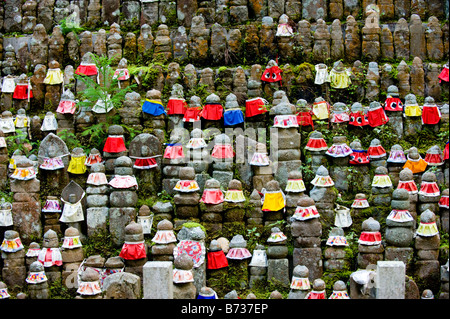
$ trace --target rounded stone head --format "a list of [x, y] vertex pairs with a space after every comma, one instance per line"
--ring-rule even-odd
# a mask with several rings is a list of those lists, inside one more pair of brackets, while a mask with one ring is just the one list
[[423, 223], [431, 223], [436, 221], [436, 216], [431, 210], [427, 209], [420, 215], [420, 222]]
[[86, 282], [94, 282], [99, 280], [100, 278], [100, 277], [99, 273], [92, 268], [90, 267], [88, 267], [82, 272], [81, 277], [81, 281]]
[[181, 270], [190, 270], [193, 268], [194, 264], [194, 262], [192, 258], [185, 252], [183, 252], [175, 258], [174, 263], [174, 267]]
[[405, 168], [401, 170], [399, 174], [399, 179], [402, 181], [408, 181], [413, 180], [413, 173], [409, 168]]
[[394, 190], [392, 194], [392, 198], [395, 200], [407, 201], [408, 200], [409, 202], [409, 194], [407, 190], [405, 189], [400, 189], [398, 188]]
[[274, 180], [269, 181], [266, 185], [266, 187], [265, 187], [267, 191], [279, 191], [281, 189], [278, 181]]
[[429, 289], [425, 289], [422, 294], [421, 297], [421, 299], [434, 299], [434, 295], [432, 291]]
[[342, 61], [336, 61], [335, 63], [334, 61], [333, 68], [336, 71], [342, 72], [345, 68], [344, 65]]
[[315, 202], [311, 197], [307, 196], [301, 196], [297, 202], [297, 206], [302, 207], [307, 207], [314, 206], [315, 204]]
[[19, 233], [16, 231], [12, 230], [9, 230], [5, 231], [4, 235], [4, 239], [11, 240], [18, 238], [19, 238]]
[[218, 180], [214, 179], [210, 178], [212, 179], [208, 179], [205, 183], [205, 189], [220, 189], [220, 182]]
[[290, 171], [288, 175], [288, 179], [302, 179], [302, 173], [299, 169], [298, 171]]
[[157, 226], [157, 230], [172, 230], [173, 228], [173, 223], [167, 219], [165, 219], [158, 222]]
[[322, 165], [317, 169], [316, 174], [316, 175], [321, 176], [328, 176], [329, 174], [328, 169], [324, 166]]
[[386, 167], [382, 166], [378, 166], [375, 170], [375, 175], [387, 175], [388, 173], [388, 171]]
[[247, 242], [242, 235], [238, 234], [239, 235], [235, 235], [231, 240], [229, 246], [231, 248], [246, 248], [247, 244]]
[[423, 173], [422, 177], [422, 181], [427, 182], [435, 182], [437, 181], [436, 174], [430, 171], [426, 171], [428, 172]]
[[160, 91], [155, 89], [150, 89], [152, 90], [147, 91], [146, 96], [147, 99], [156, 100], [161, 100], [161, 93]]
[[79, 236], [79, 232], [78, 229], [77, 229], [73, 227], [70, 227], [66, 229], [64, 234], [66, 238], [67, 237], [74, 237]]
[[269, 300], [270, 299], [283, 299], [282, 294], [276, 290], [274, 291], [270, 294]]
[[216, 144], [230, 144], [231, 142], [230, 137], [229, 137], [225, 134], [220, 134], [216, 136], [215, 135], [214, 142]]
[[44, 234], [43, 241], [43, 247], [48, 248], [56, 248], [59, 246], [59, 242], [57, 233], [51, 229]]
[[351, 149], [356, 150], [362, 150], [362, 146], [360, 141], [357, 139], [353, 141], [351, 141], [353, 142], [349, 144], [351, 145], [349, 145]]
[[405, 96], [405, 105], [417, 105], [417, 100], [415, 95], [411, 93]]
[[122, 68], [123, 69], [127, 68], [127, 60], [126, 58], [122, 58], [119, 62], [118, 64], [118, 68]]
[[148, 205], [142, 205], [139, 210], [138, 215], [141, 216], [149, 216], [151, 215], [151, 211]]
[[69, 90], [71, 89], [68, 89], [64, 90], [64, 91], [61, 96], [61, 100], [68, 100], [73, 101], [75, 99], [75, 95]]
[[289, 18], [288, 15], [284, 14], [282, 14], [279, 18], [279, 24], [285, 24], [289, 22]]
[[144, 240], [143, 228], [141, 224], [134, 221], [131, 221], [125, 228], [124, 233], [125, 231], [125, 242], [139, 242]]
[[381, 104], [379, 102], [375, 101], [371, 102], [369, 105], [369, 109], [374, 110], [372, 109], [377, 109], [381, 107]]
[[326, 290], [325, 289], [326, 285], [324, 281], [322, 279], [318, 278], [313, 281], [313, 290], [318, 291]]
[[44, 265], [39, 261], [33, 261], [35, 262], [31, 263], [29, 270], [31, 272], [40, 272], [44, 271]]
[[342, 144], [347, 143], [347, 139], [346, 136], [334, 136], [332, 140], [333, 144]]
[[333, 112], [336, 113], [343, 113], [348, 111], [348, 109], [345, 103], [339, 102], [337, 102], [333, 104]]
[[336, 291], [344, 291], [346, 290], [346, 286], [345, 282], [344, 282], [340, 280], [339, 280], [335, 282], [333, 286], [333, 290]]
[[81, 60], [81, 63], [86, 64], [92, 64], [93, 62], [93, 56], [92, 52], [86, 52], [83, 56]]
[[195, 178], [195, 169], [192, 167], [181, 167], [179, 173], [179, 178], [182, 180], [194, 180]]
[[398, 87], [394, 85], [390, 85], [387, 89], [388, 96], [389, 95], [393, 97], [398, 97], [399, 95], [399, 91]]
[[307, 278], [309, 275], [309, 270], [306, 266], [302, 265], [298, 265], [294, 267], [293, 272], [293, 276], [301, 278]]
[[202, 130], [198, 128], [196, 128], [192, 130], [191, 133], [191, 137], [194, 138], [201, 138], [203, 134]]
[[379, 222], [372, 217], [369, 217], [369, 218], [362, 222], [362, 230], [365, 231], [373, 231], [371, 232], [379, 231], [381, 227]]
[[116, 159], [115, 158], [114, 165], [116, 167], [132, 167], [133, 165], [133, 161], [127, 156], [121, 156]]
[[296, 103], [297, 108], [303, 109], [305, 108], [309, 109], [308, 106], [308, 104], [306, 100], [304, 99], [298, 99]]
[[220, 97], [217, 95], [213, 93], [209, 95], [206, 98], [206, 103], [220, 103]]
[[171, 93], [172, 97], [177, 98], [183, 98], [184, 94], [183, 90], [183, 86], [180, 84], [177, 83], [172, 86], [172, 88]]
[[231, 190], [242, 190], [242, 184], [239, 180], [235, 179], [231, 180], [228, 184], [228, 189]]
[[316, 139], [323, 138], [323, 134], [321, 132], [317, 131], [312, 131], [309, 137], [310, 138], [314, 138]]
[[106, 170], [104, 164], [102, 163], [96, 163], [92, 165], [91, 164], [90, 171], [92, 173], [105, 173]]
[[357, 102], [356, 102], [354, 103], [353, 103], [351, 107], [351, 111], [354, 113], [363, 111], [363, 107], [361, 103]]
[[437, 145], [433, 145], [435, 146], [431, 146], [426, 152], [428, 154], [442, 154], [442, 152], [439, 146]]
[[370, 144], [371, 147], [381, 146], [381, 143], [379, 139], [375, 138], [373, 139], [372, 140]]
[[108, 135], [122, 135], [124, 134], [124, 130], [122, 126], [118, 125], [111, 125], [108, 129]]
[[429, 96], [425, 98], [424, 103], [424, 104], [429, 105], [434, 105], [435, 103], [435, 101], [433, 97]]
[[209, 250], [212, 251], [218, 251], [222, 249], [218, 241], [214, 239], [210, 243]]
[[338, 227], [333, 227], [330, 231], [329, 235], [330, 237], [333, 236], [344, 236], [344, 230], [342, 228]]
[[239, 106], [236, 95], [232, 93], [230, 93], [226, 98], [225, 108], [229, 109], [238, 108]]

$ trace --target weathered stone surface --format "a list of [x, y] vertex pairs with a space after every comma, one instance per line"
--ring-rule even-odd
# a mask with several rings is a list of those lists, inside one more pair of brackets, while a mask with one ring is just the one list
[[407, 21], [403, 18], [400, 18], [396, 24], [395, 29], [393, 35], [395, 53], [396, 59], [408, 60], [410, 53], [409, 45], [410, 37], [409, 29]]
[[430, 16], [427, 26], [425, 30], [426, 42], [426, 47], [427, 55], [428, 59], [438, 61], [442, 59], [444, 55], [444, 48], [442, 38], [443, 33], [438, 19], [434, 16]]
[[119, 272], [113, 274], [106, 277], [103, 283], [104, 299], [141, 299], [141, 278], [134, 274], [126, 272]]
[[186, 27], [190, 27], [191, 25], [192, 19], [193, 19], [198, 8], [198, 4], [197, 0], [189, 1], [191, 0], [179, 0], [181, 1], [177, 1], [177, 14], [178, 22], [182, 25]]
[[326, 19], [328, 10], [327, 7], [327, 1], [323, 0], [316, 1], [310, 0], [305, 0], [303, 1], [302, 2], [302, 15], [303, 19], [309, 20], [313, 20]]
[[412, 14], [410, 20], [410, 27], [409, 25], [410, 33], [410, 55], [414, 57], [418, 57], [423, 60], [426, 58], [426, 40], [425, 33], [426, 27], [422, 23], [420, 16], [416, 14]]
[[330, 56], [333, 61], [339, 60], [344, 58], [344, 43], [343, 34], [340, 21], [339, 19], [335, 19], [332, 24], [331, 27], [330, 37], [331, 39]]
[[424, 72], [422, 59], [420, 57], [416, 56], [413, 60], [412, 64], [410, 68], [410, 74], [411, 92], [417, 96], [424, 96], [425, 92], [425, 72]]
[[328, 28], [324, 20], [318, 19], [316, 26], [316, 30], [314, 34], [314, 38], [315, 40], [313, 48], [314, 61], [321, 62], [327, 60], [330, 56], [331, 52], [330, 51], [330, 40], [331, 36], [328, 30]]
[[310, 282], [317, 278], [321, 277], [323, 273], [322, 253], [321, 248], [294, 248], [293, 255], [293, 264], [294, 266], [298, 265], [302, 265], [306, 266], [309, 270], [309, 276]]

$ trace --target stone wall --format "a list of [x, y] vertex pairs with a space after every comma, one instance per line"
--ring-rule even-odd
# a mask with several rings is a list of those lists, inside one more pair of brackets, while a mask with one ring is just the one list
[[[260, 96], [268, 100], [269, 108], [278, 105], [297, 111], [301, 99], [309, 106], [321, 96], [331, 105], [341, 102], [349, 107], [356, 101], [367, 107], [372, 102], [384, 103], [388, 87], [397, 85], [402, 101], [412, 93], [421, 107], [427, 97], [433, 97], [443, 114], [440, 124], [424, 126], [419, 119], [392, 116], [389, 124], [381, 127], [360, 129], [327, 121], [314, 121], [314, 129], [322, 133], [330, 148], [335, 137], [342, 136], [349, 144], [358, 138], [366, 150], [377, 137], [387, 152], [397, 143], [406, 151], [416, 146], [423, 159], [430, 147], [437, 144], [442, 150], [448, 138], [448, 110], [449, 86], [437, 78], [448, 58], [448, 2], [391, 0], [371, 1], [311, 1], [271, 0], [159, 1], [81, 0], [63, 1], [45, 0], [9, 1], [0, 3], [0, 61], [1, 77], [23, 75], [31, 81], [34, 96], [29, 103], [15, 101], [10, 94], [1, 93], [0, 110], [16, 115], [22, 106], [32, 120], [29, 138], [31, 149], [45, 138], [38, 128], [46, 112], [55, 112], [60, 89], [43, 83], [47, 68], [56, 60], [65, 74], [64, 86], [78, 98], [84, 87], [73, 78], [73, 72], [87, 52], [114, 57], [114, 69], [123, 57], [131, 73], [129, 84], [135, 84], [133, 91], [125, 96], [123, 105], [114, 111], [116, 121], [146, 135], [133, 140], [128, 130], [124, 135], [130, 158], [143, 156], [142, 145], [150, 145], [146, 153], [162, 155], [165, 142], [188, 142], [174, 137], [183, 135], [174, 129], [175, 124], [192, 134], [192, 125], [165, 116], [153, 117], [142, 113], [141, 103], [146, 97], [155, 96], [166, 106], [175, 84], [180, 85], [187, 101], [205, 103], [214, 92], [222, 105], [233, 92], [241, 109], [246, 99]], [[279, 153], [271, 153], [280, 136], [270, 133], [274, 118], [271, 113], [242, 123], [244, 129], [262, 129], [261, 136], [245, 136], [245, 147], [263, 142], [279, 168], [285, 162], [287, 168], [282, 171], [260, 168], [254, 169], [247, 163], [232, 163], [226, 166], [228, 175], [241, 182], [247, 201], [239, 205], [226, 204], [213, 208], [194, 202], [196, 213], [184, 219], [182, 196], [173, 199], [173, 187], [179, 178], [178, 171], [185, 166], [195, 167], [195, 177], [202, 189], [209, 177], [219, 176], [220, 165], [205, 165], [192, 153], [193, 161], [174, 163], [157, 159], [158, 169], [148, 174], [134, 170], [139, 186], [131, 204], [115, 203], [116, 211], [130, 209], [127, 219], [133, 219], [142, 204], [148, 204], [155, 214], [154, 227], [162, 219], [172, 220], [177, 232], [186, 221], [201, 222], [207, 229], [207, 241], [223, 236], [230, 239], [238, 233], [250, 238], [255, 231], [261, 231], [260, 244], [265, 245], [272, 223], [278, 224], [288, 237], [287, 246], [295, 246], [295, 254], [287, 256], [290, 269], [302, 263], [310, 248], [314, 250], [314, 261], [322, 265], [321, 253], [332, 226], [336, 203], [349, 207], [357, 193], [366, 193], [370, 199], [371, 210], [353, 211], [353, 225], [345, 231], [347, 236], [353, 235], [352, 254], [345, 261], [345, 272], [356, 270], [357, 235], [365, 218], [373, 215], [381, 225], [383, 236], [390, 205], [380, 201], [391, 196], [373, 190], [367, 180], [372, 180], [376, 174], [375, 164], [359, 169], [327, 157], [322, 150], [320, 162], [330, 171], [336, 185], [314, 199], [320, 213], [322, 230], [314, 242], [322, 243], [320, 248], [308, 243], [294, 243], [290, 217], [298, 202], [291, 200], [289, 213], [271, 212], [275, 219], [268, 219], [268, 213], [261, 210], [258, 191], [274, 178], [284, 191], [289, 170], [300, 171], [306, 186], [305, 194], [310, 194], [317, 165], [305, 149], [312, 127], [290, 128]], [[122, 233], [128, 221], [117, 221], [109, 215], [113, 208], [90, 202], [92, 194], [110, 195], [112, 187], [84, 188], [86, 176], [69, 176], [80, 181], [88, 196], [87, 217], [82, 226], [87, 229], [87, 241], [97, 228]], [[68, 127], [85, 149], [90, 149], [81, 133], [92, 125], [107, 120], [103, 115], [82, 107], [74, 116], [57, 114], [60, 129]], [[352, 73], [350, 87], [342, 90], [315, 84], [315, 64], [324, 63], [330, 70], [338, 60]], [[47, 195], [61, 196], [60, 192], [42, 180], [39, 188], [18, 192], [8, 181], [6, 164], [2, 165], [0, 190], [2, 194], [15, 193], [13, 207], [29, 207], [27, 196], [18, 197], [18, 193], [33, 193], [33, 203], [41, 200], [41, 207]], [[276, 59], [283, 72], [281, 85], [263, 83], [260, 76], [271, 59]], [[284, 14], [288, 14], [294, 33], [289, 38], [276, 36], [278, 19]], [[441, 192], [449, 185], [448, 161], [434, 170]], [[448, 211], [435, 209], [442, 233], [448, 232]], [[236, 154], [239, 139], [250, 131], [231, 128], [231, 141]], [[40, 240], [43, 234], [27, 234], [26, 224], [18, 229], [25, 244], [29, 245], [29, 239]], [[380, 8], [379, 20], [368, 14], [364, 8], [375, 3]], [[448, 258], [448, 247], [439, 250], [439, 261], [442, 266]], [[212, 149], [214, 137], [205, 129], [202, 134], [209, 144], [208, 153]], [[208, 123], [208, 128], [228, 133], [222, 123]], [[380, 160], [393, 180], [399, 172]], [[115, 167], [109, 162], [104, 165], [109, 178]], [[413, 264], [407, 273], [418, 280], [423, 273], [415, 274]], [[322, 276], [321, 267], [318, 275], [315, 268], [308, 271], [312, 276]], [[301, 237], [314, 229], [303, 226]], [[69, 26], [79, 18], [80, 29]], [[100, 208], [102, 212], [102, 226], [97, 225]], [[333, 278], [326, 266], [323, 277]], [[419, 209], [419, 204], [411, 201], [412, 211]], [[123, 243], [120, 237], [114, 244], [116, 249]], [[422, 174], [414, 175], [419, 187]], [[435, 293], [439, 282], [431, 282]], [[26, 215], [27, 209], [21, 209], [20, 215]], [[148, 244], [153, 234], [145, 236]], [[58, 25], [66, 17], [66, 25]], [[251, 153], [243, 157], [249, 162]], [[10, 157], [15, 150], [7, 149]]]

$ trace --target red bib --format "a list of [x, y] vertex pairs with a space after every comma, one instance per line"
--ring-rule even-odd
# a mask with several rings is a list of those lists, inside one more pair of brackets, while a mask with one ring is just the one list
[[274, 82], [278, 82], [282, 80], [281, 76], [282, 70], [277, 66], [273, 66], [269, 68], [266, 68], [261, 77], [261, 80], [266, 82], [270, 82], [272, 83]]

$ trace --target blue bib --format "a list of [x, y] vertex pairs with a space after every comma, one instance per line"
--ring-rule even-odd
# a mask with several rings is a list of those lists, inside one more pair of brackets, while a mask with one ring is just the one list
[[240, 110], [230, 110], [224, 112], [224, 125], [226, 126], [230, 126], [239, 124], [244, 122], [244, 116], [242, 111]]
[[143, 103], [142, 108], [143, 112], [154, 116], [158, 116], [162, 114], [166, 114], [164, 107], [161, 102], [152, 100], [147, 100]]

